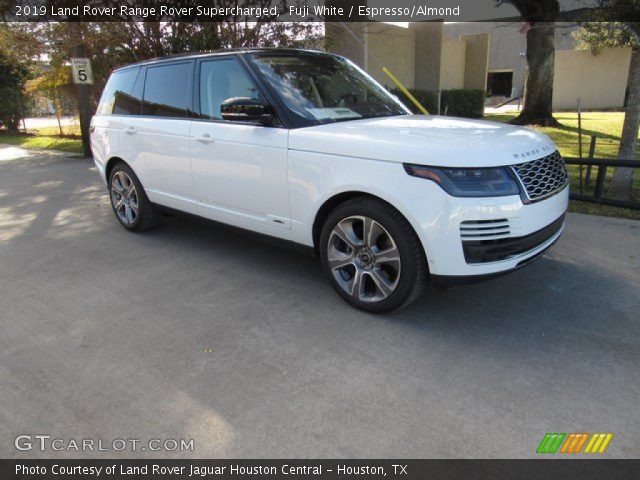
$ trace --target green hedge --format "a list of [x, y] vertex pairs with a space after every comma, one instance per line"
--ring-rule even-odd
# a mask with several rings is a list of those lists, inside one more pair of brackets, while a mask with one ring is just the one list
[[441, 113], [451, 116], [466, 117], [482, 117], [484, 113], [485, 91], [480, 89], [455, 89], [451, 90], [443, 90], [441, 93]]
[[[437, 114], [437, 93], [431, 91], [412, 89], [408, 89], [411, 94], [425, 107], [430, 114]], [[398, 89], [391, 89], [390, 91], [393, 95], [397, 96], [400, 101], [415, 114], [423, 114], [420, 111], [407, 96]]]
[[[484, 113], [485, 91], [478, 89], [453, 89], [441, 91], [441, 101], [440, 112], [443, 116], [445, 113], [450, 116], [467, 117], [482, 117]], [[438, 114], [438, 97], [436, 92], [424, 90], [412, 89], [408, 89], [411, 94], [432, 114]], [[398, 89], [391, 89], [390, 92], [399, 98], [413, 113], [420, 114], [419, 109]]]

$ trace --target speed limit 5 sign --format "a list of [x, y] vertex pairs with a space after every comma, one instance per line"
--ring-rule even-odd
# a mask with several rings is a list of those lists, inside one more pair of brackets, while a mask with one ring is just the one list
[[93, 77], [90, 60], [87, 58], [71, 58], [71, 62], [72, 70], [73, 80], [75, 84], [93, 85]]

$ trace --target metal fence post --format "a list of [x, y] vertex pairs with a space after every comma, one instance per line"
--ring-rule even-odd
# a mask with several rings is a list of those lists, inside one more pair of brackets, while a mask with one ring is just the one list
[[[591, 159], [593, 158], [595, 153], [596, 139], [597, 138], [595, 135], [591, 135], [589, 150], [588, 158]], [[586, 170], [585, 177], [585, 186], [589, 186], [592, 169], [592, 165], [588, 165]]]
[[[578, 126], [578, 140], [579, 154], [579, 158], [582, 158], [582, 137], [581, 114], [581, 100], [579, 97], [577, 100]], [[579, 167], [579, 189], [581, 195], [583, 192], [583, 168], [582, 163]]]
[[601, 163], [598, 167], [598, 172], [597, 176], [594, 194], [594, 198], [599, 202], [602, 198], [604, 186], [606, 175], [607, 166]]

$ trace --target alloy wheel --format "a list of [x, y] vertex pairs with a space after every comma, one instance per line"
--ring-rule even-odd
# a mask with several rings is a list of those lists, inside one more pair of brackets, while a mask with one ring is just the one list
[[328, 240], [327, 257], [330, 270], [333, 276], [343, 290], [352, 297], [363, 302], [375, 302], [383, 300], [390, 296], [396, 288], [400, 280], [401, 264], [400, 253], [394, 240], [387, 230], [378, 222], [367, 216], [350, 216], [339, 221], [332, 230]]
[[127, 173], [123, 171], [118, 171], [113, 176], [111, 184], [111, 201], [114, 209], [120, 221], [129, 226], [133, 225], [138, 217], [139, 207], [139, 200], [137, 191], [134, 183]]

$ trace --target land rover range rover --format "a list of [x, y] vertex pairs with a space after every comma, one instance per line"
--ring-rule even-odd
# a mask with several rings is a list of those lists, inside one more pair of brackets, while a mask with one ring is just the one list
[[426, 281], [458, 283], [511, 271], [539, 256], [560, 237], [568, 201], [568, 178], [564, 163], [548, 136], [529, 129], [478, 120], [436, 116], [412, 115], [398, 99], [347, 59], [326, 53], [295, 50], [254, 49], [189, 55], [152, 60], [118, 69], [111, 74], [92, 122], [91, 142], [95, 163], [107, 187], [116, 219], [129, 231], [144, 231], [157, 223], [159, 207], [167, 207], [312, 247], [318, 254], [331, 285], [348, 303], [367, 311], [380, 312], [394, 310], [416, 299]]

